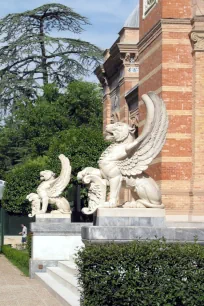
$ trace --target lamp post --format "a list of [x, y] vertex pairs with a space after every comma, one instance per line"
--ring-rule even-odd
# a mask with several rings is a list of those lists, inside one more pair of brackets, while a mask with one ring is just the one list
[[[1, 205], [0, 204], [0, 252], [2, 250], [2, 246], [4, 242], [4, 211]], [[3, 193], [5, 186], [5, 181], [1, 180], [0, 181], [0, 203], [1, 204], [2, 196], [3, 198]]]

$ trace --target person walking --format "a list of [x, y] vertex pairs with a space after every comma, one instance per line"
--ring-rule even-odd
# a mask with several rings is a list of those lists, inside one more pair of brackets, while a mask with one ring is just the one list
[[19, 235], [22, 235], [22, 244], [26, 243], [27, 239], [27, 227], [23, 224], [21, 224], [22, 230], [22, 232], [19, 232]]

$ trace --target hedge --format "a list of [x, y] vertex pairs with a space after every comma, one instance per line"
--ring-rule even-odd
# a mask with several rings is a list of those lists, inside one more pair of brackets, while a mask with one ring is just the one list
[[47, 157], [39, 157], [33, 160], [32, 159], [28, 160], [23, 164], [16, 165], [11, 171], [7, 173], [6, 178], [6, 187], [4, 192], [2, 201], [2, 205], [5, 210], [10, 213], [28, 215], [31, 211], [31, 206], [30, 201], [26, 200], [26, 196], [32, 192], [36, 192], [36, 188], [37, 188], [40, 182], [40, 171], [45, 170], [46, 166]]
[[33, 233], [31, 232], [27, 235], [27, 239], [26, 248], [28, 252], [29, 258], [33, 257], [32, 256], [32, 243]]
[[27, 276], [29, 276], [29, 255], [27, 251], [25, 250], [19, 250], [15, 249], [8, 245], [4, 245], [2, 248], [2, 252], [11, 262], [13, 264], [18, 268]]
[[100, 245], [88, 244], [84, 249], [80, 250], [77, 256], [76, 261], [79, 271], [78, 279], [81, 290], [81, 305], [88, 306], [143, 306], [141, 305], [150, 306], [204, 306], [204, 247], [197, 244], [168, 244], [164, 241], [157, 241], [147, 242], [136, 241], [131, 243], [121, 244], [108, 244]]

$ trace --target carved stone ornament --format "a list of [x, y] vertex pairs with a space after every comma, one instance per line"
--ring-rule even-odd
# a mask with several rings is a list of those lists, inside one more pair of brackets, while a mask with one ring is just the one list
[[[78, 178], [85, 181], [87, 175], [97, 176], [100, 182], [106, 180], [106, 185], [110, 187], [109, 200], [103, 203], [99, 197], [95, 197], [98, 204], [94, 206], [96, 210], [98, 206], [113, 208], [118, 206], [119, 194], [122, 184], [132, 191], [137, 193], [138, 200], [130, 203], [124, 203], [123, 207], [140, 208], [164, 208], [161, 199], [161, 193], [159, 188], [155, 181], [148, 175], [144, 172], [152, 161], [160, 152], [165, 142], [168, 125], [168, 117], [164, 102], [154, 92], [150, 92], [141, 97], [146, 106], [147, 110], [147, 116], [142, 133], [136, 139], [135, 132], [135, 127], [131, 127], [125, 123], [119, 122], [107, 125], [105, 130], [106, 140], [113, 142], [102, 154], [98, 162], [99, 169], [87, 167], [78, 174]], [[94, 193], [96, 193], [96, 185], [89, 193], [89, 199], [94, 198]], [[93, 211], [93, 205], [89, 211]], [[99, 192], [102, 192], [102, 186]]]
[[191, 35], [191, 40], [193, 44], [194, 51], [204, 51], [204, 32], [192, 32]]
[[152, 7], [158, 3], [158, 0], [143, 0], [143, 17], [145, 17], [152, 8]]
[[106, 188], [107, 184], [106, 180], [101, 178], [99, 172], [98, 174], [98, 169], [93, 168], [91, 167], [87, 167], [82, 171], [78, 173], [77, 179], [86, 185], [88, 185], [89, 190], [88, 195], [89, 199], [88, 203], [88, 207], [83, 208], [82, 211], [85, 214], [90, 215], [88, 214], [93, 214], [96, 210], [98, 208], [103, 206], [105, 202], [106, 198]]
[[27, 196], [26, 199], [31, 202], [32, 208], [32, 213], [28, 217], [32, 217], [37, 214], [46, 213], [49, 204], [55, 204], [58, 210], [53, 210], [52, 213], [70, 213], [70, 206], [68, 201], [64, 197], [60, 197], [61, 194], [67, 186], [70, 180], [71, 174], [71, 168], [70, 163], [68, 158], [61, 154], [59, 157], [62, 166], [61, 171], [59, 177], [55, 178], [55, 174], [50, 170], [40, 171], [40, 178], [42, 182], [37, 189], [37, 193], [32, 193]]
[[124, 64], [134, 64], [138, 59], [139, 54], [137, 53], [132, 53], [126, 52], [128, 53], [122, 53], [121, 56], [121, 60], [122, 60]]

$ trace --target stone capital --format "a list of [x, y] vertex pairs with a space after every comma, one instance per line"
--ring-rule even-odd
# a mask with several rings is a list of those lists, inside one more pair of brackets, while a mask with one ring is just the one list
[[190, 38], [192, 43], [193, 49], [193, 51], [203, 51], [204, 53], [204, 31], [200, 32], [201, 31], [192, 31], [190, 34]]
[[139, 56], [138, 52], [122, 52], [121, 55], [120, 59], [122, 60], [124, 65], [129, 64], [135, 64], [138, 60], [138, 56]]

